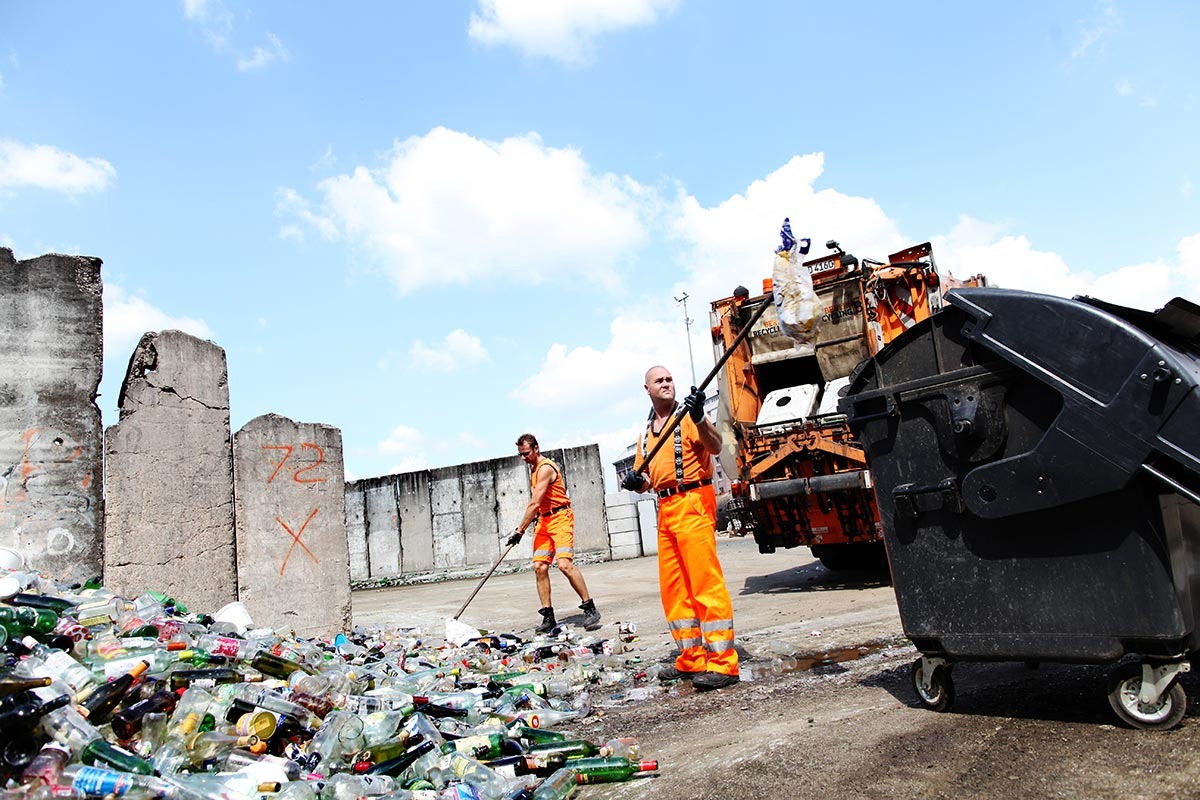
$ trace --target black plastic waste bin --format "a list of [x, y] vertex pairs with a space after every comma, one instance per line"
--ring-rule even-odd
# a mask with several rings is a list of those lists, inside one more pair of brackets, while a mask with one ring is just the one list
[[840, 407], [866, 449], [880, 511], [899, 610], [906, 633], [923, 655], [912, 668], [913, 685], [925, 707], [942, 711], [954, 701], [950, 669], [956, 661], [1074, 662], [1118, 665], [1110, 682], [1109, 703], [1133, 727], [1172, 728], [1184, 715], [1187, 696], [1176, 680], [1200, 646], [1200, 395], [1200, 307], [1178, 298], [1154, 314], [1083, 298], [1071, 300], [1018, 291], [988, 288], [952, 290], [942, 311], [907, 331], [856, 370]]

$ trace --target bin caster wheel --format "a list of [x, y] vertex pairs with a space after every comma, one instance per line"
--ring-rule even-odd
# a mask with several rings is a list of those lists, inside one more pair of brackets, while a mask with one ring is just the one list
[[[1175, 678], [1181, 665], [1172, 664], [1156, 666], [1136, 663], [1123, 666], [1113, 672], [1109, 681], [1108, 698], [1110, 705], [1121, 720], [1132, 728], [1163, 730], [1172, 728], [1179, 724], [1186, 712], [1187, 699], [1185, 690]], [[1147, 687], [1150, 694], [1155, 694], [1155, 685], [1161, 686], [1168, 679], [1170, 684], [1158, 694], [1157, 699], [1146, 701], [1142, 693], [1143, 685]]]
[[951, 666], [944, 659], [923, 657], [912, 664], [910, 674], [914, 689], [921, 704], [929, 710], [941, 712], [950, 708], [954, 701], [954, 687], [951, 675]]

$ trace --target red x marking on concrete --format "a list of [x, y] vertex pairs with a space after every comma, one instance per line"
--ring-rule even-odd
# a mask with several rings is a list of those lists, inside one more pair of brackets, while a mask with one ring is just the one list
[[314, 508], [308, 517], [300, 527], [299, 532], [293, 532], [289, 526], [281, 519], [277, 515], [275, 519], [292, 538], [292, 542], [284, 559], [281, 565], [280, 574], [284, 574], [286, 565], [295, 546], [298, 545], [313, 559], [314, 563], [319, 563], [319, 561], [308, 547], [301, 541], [301, 537], [305, 529], [309, 523], [317, 514], [319, 509]]

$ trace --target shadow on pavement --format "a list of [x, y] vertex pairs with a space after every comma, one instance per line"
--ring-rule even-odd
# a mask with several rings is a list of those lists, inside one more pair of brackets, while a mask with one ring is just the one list
[[850, 589], [862, 589], [877, 588], [890, 585], [890, 579], [885, 571], [866, 569], [862, 570], [832, 571], [816, 562], [765, 575], [746, 577], [739, 595], [796, 593]]

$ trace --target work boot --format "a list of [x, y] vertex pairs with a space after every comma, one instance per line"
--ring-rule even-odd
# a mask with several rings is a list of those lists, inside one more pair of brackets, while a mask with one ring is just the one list
[[554, 611], [552, 607], [545, 607], [538, 610], [543, 618], [542, 622], [535, 628], [535, 633], [540, 634], [546, 634], [551, 632], [557, 625]]
[[706, 673], [698, 671], [694, 672], [682, 671], [673, 665], [661, 669], [657, 676], [659, 681], [663, 682], [675, 680], [691, 680]]
[[708, 691], [734, 685], [740, 681], [739, 676], [735, 674], [731, 675], [710, 671], [706, 671], [695, 676], [691, 682], [696, 691]]
[[584, 613], [584, 618], [581, 624], [585, 630], [594, 630], [600, 627], [601, 616], [595, 606], [594, 599], [589, 599], [583, 603], [579, 607]]

